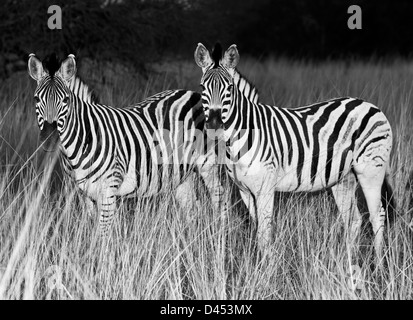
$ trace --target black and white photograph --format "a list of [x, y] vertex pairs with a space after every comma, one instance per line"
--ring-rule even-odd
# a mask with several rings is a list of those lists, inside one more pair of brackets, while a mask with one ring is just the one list
[[412, 300], [413, 292], [413, 1], [404, 0], [89, 0], [1, 0], [0, 5], [0, 300], [134, 300], [154, 318], [189, 318], [236, 315], [264, 319], [265, 307], [280, 300]]

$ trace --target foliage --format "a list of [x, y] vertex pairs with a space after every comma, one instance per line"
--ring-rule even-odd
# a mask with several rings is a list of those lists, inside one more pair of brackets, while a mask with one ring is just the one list
[[61, 6], [62, 12], [62, 30], [50, 30], [46, 24], [51, 14], [47, 13], [51, 1], [45, 0], [34, 1], [28, 0], [15, 1], [11, 0], [2, 1], [0, 13], [0, 51], [3, 57], [3, 69], [8, 61], [19, 58], [26, 61], [28, 53], [35, 52], [40, 58], [55, 51], [62, 57], [72, 53], [79, 57], [87, 57], [94, 60], [122, 62], [130, 66], [142, 71], [144, 62], [152, 62], [158, 59], [164, 49], [173, 46], [182, 36], [182, 30], [185, 26], [181, 25], [183, 9], [178, 1], [140, 1], [126, 0], [119, 3], [114, 2], [103, 6], [101, 0], [83, 1], [79, 0], [65, 1], [57, 1], [52, 4]]
[[[379, 0], [373, 1], [361, 0], [356, 3], [362, 8], [362, 30], [350, 30], [346, 24], [350, 15], [347, 11], [352, 2], [340, 0], [224, 0], [133, 0], [113, 1], [95, 0], [85, 1], [79, 0], [50, 2], [50, 0], [3, 0], [0, 5], [0, 75], [10, 74], [16, 68], [24, 68], [28, 53], [34, 52], [41, 56], [55, 51], [63, 57], [70, 53], [95, 60], [116, 61], [143, 71], [146, 63], [159, 60], [166, 55], [181, 55], [188, 57], [192, 54], [187, 48], [194, 48], [199, 41], [210, 47], [218, 40], [227, 46], [235, 42], [243, 53], [258, 57], [272, 55], [317, 59], [398, 55], [409, 56], [413, 48], [413, 21], [411, 17], [413, 2], [408, 0]], [[50, 30], [47, 26], [48, 15], [47, 10], [52, 3], [62, 7], [63, 23], [61, 30]]]

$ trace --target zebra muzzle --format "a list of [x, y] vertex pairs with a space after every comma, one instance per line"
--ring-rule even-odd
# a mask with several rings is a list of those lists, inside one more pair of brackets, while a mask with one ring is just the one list
[[208, 119], [206, 123], [206, 128], [215, 130], [222, 129], [223, 127], [222, 117], [221, 114], [221, 110], [209, 110], [209, 114]]
[[59, 138], [57, 128], [57, 122], [54, 122], [50, 123], [46, 121], [45, 120], [43, 127], [43, 128], [40, 132], [40, 141], [42, 145], [43, 150], [47, 152], [52, 152], [56, 150]]

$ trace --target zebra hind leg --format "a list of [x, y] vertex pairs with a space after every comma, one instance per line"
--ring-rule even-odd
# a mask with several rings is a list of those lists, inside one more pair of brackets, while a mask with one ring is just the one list
[[253, 196], [250, 192], [246, 191], [242, 191], [240, 188], [240, 193], [241, 197], [247, 208], [250, 214], [250, 217], [253, 223], [255, 224], [257, 223], [256, 206], [255, 201]]
[[350, 172], [344, 179], [335, 185], [331, 188], [339, 213], [343, 220], [345, 227], [345, 233], [347, 240], [350, 245], [350, 248], [355, 244], [358, 236], [359, 235], [362, 222], [362, 217], [357, 206], [356, 192], [357, 184], [356, 178], [353, 172]]
[[383, 236], [383, 232], [386, 215], [385, 211], [382, 205], [381, 196], [381, 191], [385, 176], [385, 168], [384, 163], [372, 161], [372, 162], [359, 167], [355, 165], [355, 171], [366, 200], [370, 216], [370, 222], [372, 226], [375, 237], [374, 240], [374, 244], [377, 258], [379, 263], [381, 262], [382, 254]]

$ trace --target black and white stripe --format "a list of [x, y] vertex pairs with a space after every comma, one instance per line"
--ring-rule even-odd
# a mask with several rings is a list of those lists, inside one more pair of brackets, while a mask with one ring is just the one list
[[75, 75], [69, 83], [69, 87], [70, 91], [72, 91], [74, 95], [85, 102], [90, 103], [99, 103], [98, 99], [96, 95], [82, 79]]
[[392, 131], [389, 123], [384, 114], [375, 106], [360, 99], [345, 97], [330, 100], [294, 109], [280, 108], [259, 103], [257, 91], [235, 68], [239, 60], [239, 54], [234, 44], [223, 54], [218, 44], [210, 57], [208, 50], [200, 43], [195, 52], [195, 60], [202, 69], [202, 101], [206, 115], [208, 128], [223, 129], [223, 138], [226, 143], [226, 167], [229, 174], [239, 187], [244, 200], [249, 207], [252, 217], [258, 221], [258, 234], [261, 245], [265, 244], [270, 238], [273, 209], [274, 191], [316, 191], [331, 187], [340, 212], [346, 221], [351, 218], [351, 240], [357, 236], [362, 219], [355, 205], [352, 211], [356, 180], [361, 186], [367, 201], [370, 213], [370, 219], [376, 236], [375, 243], [377, 253], [380, 255], [385, 215], [381, 202], [381, 192], [392, 147]]
[[199, 104], [200, 96], [197, 92], [182, 90], [168, 90], [151, 97], [135, 106], [123, 108], [116, 108], [96, 103], [79, 81], [70, 89], [71, 82], [76, 72], [75, 56], [71, 55], [61, 64], [56, 61], [43, 68], [42, 64], [34, 55], [29, 58], [29, 73], [38, 83], [35, 93], [36, 111], [41, 132], [52, 126], [56, 126], [59, 136], [61, 151], [68, 164], [71, 174], [79, 188], [97, 203], [100, 213], [100, 230], [103, 234], [108, 231], [116, 208], [115, 199], [120, 196], [149, 196], [168, 190], [171, 186], [176, 187], [184, 183], [196, 165], [207, 186], [213, 192], [212, 197], [215, 206], [219, 206], [219, 198], [214, 197], [220, 187], [209, 158], [211, 153], [203, 154], [204, 142], [203, 138], [204, 116], [202, 108]]

